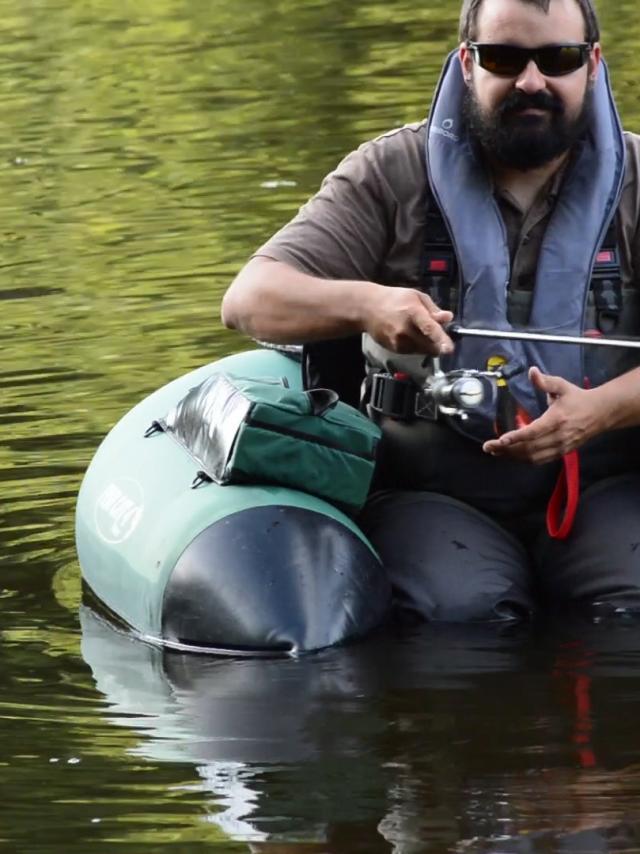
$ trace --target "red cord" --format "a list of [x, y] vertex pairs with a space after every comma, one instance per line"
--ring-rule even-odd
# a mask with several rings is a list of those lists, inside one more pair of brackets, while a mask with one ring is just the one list
[[558, 478], [557, 482], [547, 507], [546, 519], [547, 529], [550, 537], [560, 540], [566, 539], [571, 532], [575, 518], [579, 499], [579, 458], [577, 450], [573, 450], [563, 456], [563, 466]]

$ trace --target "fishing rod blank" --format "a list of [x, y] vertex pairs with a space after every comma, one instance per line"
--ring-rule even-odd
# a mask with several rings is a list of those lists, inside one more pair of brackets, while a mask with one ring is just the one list
[[545, 343], [570, 344], [576, 345], [616, 347], [640, 349], [640, 340], [632, 339], [579, 336], [568, 336], [538, 332], [529, 332], [510, 330], [495, 330], [464, 327], [453, 322], [444, 328], [452, 339], [463, 337], [469, 337], [529, 341]]

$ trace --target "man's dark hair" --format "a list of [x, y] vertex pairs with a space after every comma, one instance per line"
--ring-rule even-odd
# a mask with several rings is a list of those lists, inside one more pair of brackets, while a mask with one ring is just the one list
[[[464, 0], [460, 17], [459, 35], [461, 41], [472, 40], [476, 39], [478, 12], [484, 0]], [[599, 41], [600, 33], [597, 15], [592, 0], [575, 0], [581, 9], [585, 24], [585, 41], [590, 42]], [[533, 5], [545, 12], [548, 13], [551, 0], [514, 0], [514, 2], [521, 2]]]

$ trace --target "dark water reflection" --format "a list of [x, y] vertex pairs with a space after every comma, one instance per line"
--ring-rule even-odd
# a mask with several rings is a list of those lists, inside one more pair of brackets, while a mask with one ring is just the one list
[[570, 626], [504, 633], [496, 628], [422, 628], [402, 637], [392, 630], [365, 643], [296, 661], [227, 661], [163, 653], [130, 640], [82, 608], [82, 653], [107, 703], [106, 718], [139, 734], [132, 752], [155, 761], [194, 763], [209, 819], [232, 839], [251, 843], [250, 851], [402, 852], [447, 851], [499, 852], [634, 851], [640, 846], [640, 742], [638, 738], [640, 626]]
[[[0, 275], [0, 638], [0, 847], [21, 852], [257, 850], [269, 852], [638, 851], [639, 628], [594, 626], [512, 636], [424, 630], [294, 662], [237, 662], [167, 657], [113, 633], [82, 610], [79, 625], [80, 584], [73, 539], [73, 513], [79, 481], [101, 437], [124, 411], [161, 383], [246, 344], [218, 325], [218, 304], [227, 283], [249, 253], [295, 211], [341, 155], [372, 135], [424, 114], [444, 53], [454, 46], [458, 0], [419, 5], [402, 0], [273, 0], [135, 0], [9, 4], [0, 0], [0, 205], [2, 209]], [[625, 125], [640, 130], [637, 5], [601, 0], [605, 47]]]

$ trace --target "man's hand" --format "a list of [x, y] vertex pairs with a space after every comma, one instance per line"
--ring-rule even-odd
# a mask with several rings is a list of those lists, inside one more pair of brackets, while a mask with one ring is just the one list
[[602, 402], [597, 389], [591, 390], [582, 389], [560, 377], [543, 374], [538, 368], [532, 367], [529, 371], [529, 379], [535, 387], [546, 393], [549, 407], [544, 414], [526, 426], [508, 432], [497, 438], [484, 442], [483, 451], [495, 456], [504, 456], [537, 464], [543, 464], [559, 459], [565, 454], [579, 447], [592, 437], [607, 429], [606, 414], [602, 408]]
[[397, 353], [423, 353], [435, 356], [452, 352], [454, 345], [442, 327], [453, 320], [452, 312], [440, 309], [430, 297], [412, 288], [378, 286], [375, 291], [369, 298], [363, 310], [364, 316], [364, 329], [382, 346]]

